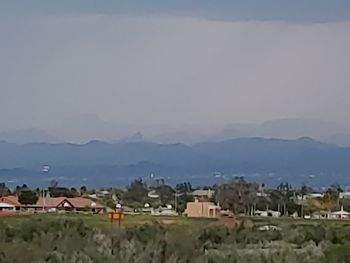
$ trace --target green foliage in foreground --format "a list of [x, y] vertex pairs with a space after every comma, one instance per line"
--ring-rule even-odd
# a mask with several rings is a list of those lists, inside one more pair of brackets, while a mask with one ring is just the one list
[[114, 229], [95, 226], [90, 224], [78, 217], [57, 217], [49, 218], [32, 217], [30, 220], [17, 218], [0, 220], [0, 262], [50, 262], [54, 263], [67, 262], [151, 262], [157, 263], [164, 262], [201, 262], [213, 263], [215, 262], [260, 263], [296, 262], [300, 263], [339, 262], [349, 262], [350, 256], [350, 225], [331, 222], [312, 222], [307, 224], [294, 221], [280, 221], [278, 230], [259, 231], [260, 222], [253, 222], [247, 218], [238, 228], [228, 228], [213, 221], [200, 221], [196, 224], [189, 219], [182, 219], [177, 222], [188, 220], [191, 224], [181, 226], [165, 224], [162, 220], [158, 222], [154, 220], [147, 223], [130, 224], [120, 229]]

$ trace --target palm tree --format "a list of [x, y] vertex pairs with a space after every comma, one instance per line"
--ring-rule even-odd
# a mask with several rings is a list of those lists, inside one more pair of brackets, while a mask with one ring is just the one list
[[291, 192], [292, 186], [287, 182], [283, 182], [285, 183], [279, 183], [281, 184], [277, 186], [277, 190], [282, 194], [281, 199], [283, 206], [283, 215], [288, 215], [287, 207], [287, 203], [288, 203]]

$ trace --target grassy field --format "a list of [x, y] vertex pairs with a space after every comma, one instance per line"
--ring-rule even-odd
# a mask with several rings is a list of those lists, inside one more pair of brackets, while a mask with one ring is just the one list
[[[111, 223], [106, 215], [69, 214], [34, 214], [32, 215], [20, 215], [2, 218], [0, 220], [2, 221], [7, 225], [15, 227], [26, 223], [30, 221], [54, 221], [62, 219], [77, 220], [82, 220], [87, 226], [106, 229], [111, 228], [118, 228], [118, 222]], [[198, 228], [207, 226], [208, 224], [212, 224], [218, 222], [218, 219], [202, 218], [171, 217], [158, 216], [142, 215], [126, 215], [124, 220], [121, 223], [121, 227], [127, 227], [131, 226], [157, 222], [170, 228], [177, 228], [198, 227]]]
[[[83, 220], [86, 225], [90, 227], [94, 227], [106, 229], [109, 228], [118, 228], [118, 222], [111, 223], [106, 214], [102, 215], [80, 214], [34, 214], [32, 215], [22, 215], [0, 218], [0, 221], [14, 227], [30, 221], [53, 221], [62, 219], [77, 220]], [[131, 226], [157, 222], [163, 225], [166, 225], [172, 228], [180, 227], [181, 228], [192, 227], [199, 228], [211, 225], [220, 224], [221, 220], [210, 218], [198, 218], [176, 217], [141, 215], [126, 215], [124, 220], [121, 223], [121, 227], [127, 227]], [[256, 226], [269, 225], [281, 226], [286, 225], [317, 225], [319, 224], [331, 226], [350, 226], [350, 220], [314, 220], [296, 219], [288, 217], [275, 218], [253, 217], [243, 217], [239, 218], [239, 222], [250, 221]]]
[[310, 225], [321, 224], [334, 225], [345, 226], [349, 225], [350, 227], [350, 220], [340, 220], [318, 219], [304, 219], [300, 218], [284, 217], [275, 218], [269, 217], [240, 217], [240, 221], [249, 220], [251, 220], [256, 225], [263, 225], [270, 224], [279, 226], [279, 225], [283, 224], [304, 225]]

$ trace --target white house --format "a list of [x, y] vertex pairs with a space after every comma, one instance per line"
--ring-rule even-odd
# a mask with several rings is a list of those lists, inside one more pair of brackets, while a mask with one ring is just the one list
[[350, 199], [350, 192], [340, 192], [339, 195], [339, 199]]
[[14, 212], [16, 211], [16, 207], [13, 205], [7, 203], [1, 202], [0, 203], [0, 211], [7, 212]]
[[281, 213], [279, 211], [267, 210], [266, 211], [256, 210], [254, 213], [255, 216], [268, 217], [280, 217], [281, 215]]
[[331, 213], [330, 215], [330, 219], [350, 219], [350, 213], [346, 211], [343, 210], [343, 206], [342, 206], [340, 211], [336, 211]]

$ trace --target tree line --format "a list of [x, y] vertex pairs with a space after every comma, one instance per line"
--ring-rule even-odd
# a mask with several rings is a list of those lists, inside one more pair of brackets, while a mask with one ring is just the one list
[[[225, 183], [203, 187], [200, 189], [212, 189], [215, 193], [210, 199], [206, 200], [218, 203], [223, 209], [227, 209], [237, 214], [254, 215], [255, 211], [260, 210], [272, 210], [277, 211], [286, 216], [294, 214], [301, 216], [322, 210], [331, 211], [342, 206], [346, 209], [350, 208], [350, 202], [346, 199], [340, 200], [339, 195], [343, 190], [340, 186], [335, 184], [328, 187], [321, 197], [310, 199], [304, 197], [313, 192], [312, 188], [306, 185], [299, 187], [294, 187], [287, 182], [281, 182], [276, 188], [269, 188], [262, 184], [248, 181], [243, 177], [237, 177]], [[101, 189], [99, 190], [107, 190], [107, 194], [100, 197], [105, 205], [115, 209], [116, 203], [136, 209], [142, 209], [146, 203], [155, 208], [169, 204], [173, 206], [180, 213], [184, 212], [186, 207], [186, 203], [194, 200], [192, 192], [198, 188], [194, 188], [190, 182], [184, 182], [173, 186], [166, 184], [163, 180], [160, 184], [152, 185], [148, 185], [140, 178], [136, 178], [124, 189], [115, 188]], [[52, 181], [47, 189], [30, 189], [27, 185], [17, 186], [12, 192], [4, 183], [0, 183], [0, 197], [12, 194], [17, 194], [20, 204], [35, 204], [40, 196], [65, 197], [92, 196], [100, 191], [96, 189], [88, 189], [85, 185], [78, 188], [74, 188], [60, 187], [57, 181]], [[156, 194], [159, 198], [150, 197], [150, 193]]]

